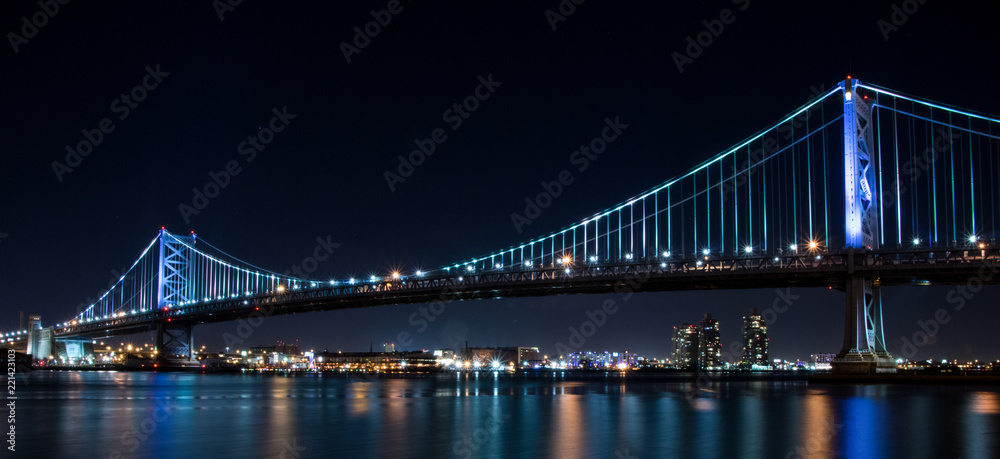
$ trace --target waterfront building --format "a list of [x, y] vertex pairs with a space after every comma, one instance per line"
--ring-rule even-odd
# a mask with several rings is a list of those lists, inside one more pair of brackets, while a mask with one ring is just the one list
[[698, 329], [698, 366], [702, 369], [720, 369], [723, 367], [721, 342], [719, 324], [717, 320], [713, 319], [711, 313], [706, 313], [703, 319], [699, 322]]
[[685, 323], [674, 327], [672, 340], [673, 348], [673, 358], [674, 364], [677, 368], [686, 369], [693, 369], [698, 365], [699, 339], [699, 331], [697, 326], [689, 323]]
[[745, 369], [758, 370], [762, 370], [771, 369], [768, 353], [768, 341], [766, 324], [756, 309], [751, 309], [748, 315], [743, 317], [743, 355], [741, 367]]

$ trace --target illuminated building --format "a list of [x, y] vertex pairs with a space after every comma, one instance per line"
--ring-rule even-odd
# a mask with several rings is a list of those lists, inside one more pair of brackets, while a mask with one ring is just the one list
[[711, 313], [706, 313], [703, 319], [699, 322], [698, 329], [698, 367], [704, 369], [720, 369], [723, 365], [721, 354], [721, 341], [718, 321], [712, 318]]
[[699, 359], [699, 330], [697, 326], [687, 323], [685, 323], [680, 326], [675, 326], [673, 332], [672, 345], [673, 343], [673, 357], [674, 363], [677, 368], [688, 369], [693, 369], [698, 365]]
[[539, 351], [537, 347], [518, 347], [518, 366], [522, 368], [529, 368], [541, 362], [539, 358]]
[[832, 369], [832, 363], [836, 355], [837, 354], [813, 354], [812, 357], [815, 370], [828, 370]]
[[572, 353], [566, 355], [566, 367], [573, 369], [624, 369], [635, 368], [638, 364], [638, 355], [627, 351], [620, 353], [621, 352], [604, 351], [600, 352], [590, 351], [581, 351]]
[[771, 368], [768, 356], [768, 341], [766, 324], [756, 309], [751, 309], [749, 315], [743, 317], [743, 358], [740, 366], [746, 369], [761, 370]]

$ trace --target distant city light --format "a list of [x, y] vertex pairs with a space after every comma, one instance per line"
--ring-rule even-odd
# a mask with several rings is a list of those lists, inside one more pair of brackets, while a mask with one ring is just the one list
[[918, 238], [914, 238], [913, 240], [913, 244], [915, 245], [919, 245], [920, 243], [920, 239]]
[[704, 254], [702, 255], [709, 255], [710, 252], [709, 249], [705, 248], [707, 249], [703, 249], [702, 253]]
[[744, 250], [748, 254], [753, 252], [753, 250], [752, 246], [749, 246], [749, 245], [745, 247]]

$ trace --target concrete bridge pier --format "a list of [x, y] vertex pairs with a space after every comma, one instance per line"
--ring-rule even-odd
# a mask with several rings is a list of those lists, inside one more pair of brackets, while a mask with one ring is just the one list
[[886, 348], [883, 332], [880, 287], [877, 280], [867, 279], [860, 276], [852, 276], [847, 279], [845, 292], [846, 300], [845, 330], [843, 345], [832, 364], [835, 373], [859, 374], [896, 373], [896, 363]]
[[194, 358], [193, 325], [170, 325], [161, 323], [157, 325], [155, 345], [157, 351], [154, 361], [158, 368], [173, 369], [191, 369], [200, 368], [200, 363]]

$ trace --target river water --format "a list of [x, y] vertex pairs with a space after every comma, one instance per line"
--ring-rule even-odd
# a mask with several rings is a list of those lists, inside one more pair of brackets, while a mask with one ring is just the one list
[[323, 457], [546, 457], [647, 458], [660, 457], [739, 458], [852, 457], [997, 457], [1000, 446], [1000, 387], [945, 385], [817, 385], [803, 381], [679, 382], [610, 374], [583, 378], [557, 373], [533, 377], [489, 373], [443, 374], [417, 378], [370, 378], [335, 375], [276, 376], [272, 375], [38, 371], [17, 376], [16, 451], [20, 457], [177, 457], [300, 458]]

